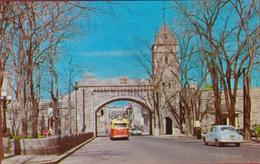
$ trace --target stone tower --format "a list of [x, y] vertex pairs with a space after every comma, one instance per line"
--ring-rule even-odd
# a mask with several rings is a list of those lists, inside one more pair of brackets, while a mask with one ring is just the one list
[[178, 50], [178, 42], [175, 36], [170, 29], [166, 23], [165, 23], [161, 26], [160, 30], [155, 39], [155, 41], [152, 47], [153, 68], [153, 76], [156, 77], [162, 77], [162, 80], [160, 80], [161, 85], [173, 85], [168, 83], [174, 82], [173, 81], [173, 75], [179, 76], [179, 71]]
[[155, 38], [155, 41], [152, 47], [153, 73], [152, 71], [154, 84], [157, 88], [156, 94], [159, 98], [157, 103], [160, 104], [159, 111], [159, 116], [157, 116], [160, 122], [159, 134], [173, 134], [175, 131], [175, 118], [170, 110], [169, 106], [162, 105], [170, 103], [170, 104], [174, 104], [175, 109], [179, 109], [178, 104], [179, 99], [178, 95], [180, 87], [179, 78], [180, 77], [178, 53], [178, 42], [176, 36], [172, 32], [166, 23], [161, 26], [160, 30]]

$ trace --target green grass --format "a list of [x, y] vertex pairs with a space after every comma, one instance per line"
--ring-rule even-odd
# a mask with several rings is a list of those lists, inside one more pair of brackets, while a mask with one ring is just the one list
[[257, 140], [260, 135], [260, 125], [256, 125], [254, 131], [255, 129], [256, 136], [256, 138]]
[[206, 84], [204, 89], [207, 90], [213, 90], [213, 86], [211, 85]]

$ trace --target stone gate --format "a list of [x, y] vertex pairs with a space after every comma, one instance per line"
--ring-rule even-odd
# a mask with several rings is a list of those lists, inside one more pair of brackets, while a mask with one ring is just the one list
[[[76, 131], [84, 130], [90, 132], [95, 132], [96, 130], [97, 122], [96, 117], [96, 113], [100, 110], [105, 106], [110, 103], [123, 100], [133, 102], [138, 104], [152, 112], [152, 109], [148, 101], [148, 95], [151, 89], [151, 86], [147, 84], [144, 84], [142, 80], [130, 80], [126, 78], [122, 78], [110, 80], [102, 80], [88, 77], [88, 80], [84, 80], [76, 83], [75, 88], [75, 108], [73, 113], [77, 114], [76, 115]], [[101, 85], [105, 83], [107, 85]], [[152, 123], [149, 124], [152, 125]]]

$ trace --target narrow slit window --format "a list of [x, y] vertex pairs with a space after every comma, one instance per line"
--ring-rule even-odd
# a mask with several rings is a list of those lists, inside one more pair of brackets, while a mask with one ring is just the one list
[[168, 64], [168, 56], [165, 56], [165, 63]]

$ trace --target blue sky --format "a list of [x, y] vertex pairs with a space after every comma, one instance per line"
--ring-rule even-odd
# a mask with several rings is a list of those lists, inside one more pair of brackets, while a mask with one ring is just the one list
[[[133, 2], [119, 1], [113, 2], [80, 2], [83, 4], [97, 9], [97, 11], [81, 17], [75, 22], [75, 33], [68, 39], [62, 43], [60, 52], [62, 56], [57, 65], [60, 72], [68, 72], [68, 58], [73, 56], [73, 66], [81, 71], [76, 75], [76, 80], [80, 80], [85, 73], [93, 74], [98, 78], [126, 77], [133, 78], [147, 78], [148, 76], [142, 68], [136, 66], [137, 61], [134, 58], [133, 52], [144, 51], [150, 50], [140, 41], [146, 41], [151, 48], [155, 35], [159, 30], [161, 25], [165, 22], [174, 30], [173, 26], [178, 26], [178, 19], [181, 19], [174, 13], [174, 9], [172, 8], [173, 2], [171, 1], [135, 1]], [[258, 86], [259, 78], [252, 77], [253, 86]], [[163, 17], [163, 9], [167, 8], [165, 11], [165, 17]], [[255, 76], [259, 76], [256, 72]]]
[[[63, 43], [64, 50], [62, 51], [63, 57], [58, 64], [58, 68], [63, 71], [66, 70], [67, 58], [63, 56], [74, 56], [73, 62], [75, 66], [83, 72], [88, 72], [93, 74], [99, 78], [108, 78], [122, 76], [132, 78], [143, 78], [147, 77], [146, 73], [139, 67], [135, 66], [136, 60], [133, 56], [133, 52], [148, 49], [139, 40], [146, 40], [151, 47], [155, 35], [164, 21], [168, 22], [168, 24], [172, 24], [172, 10], [166, 10], [165, 19], [163, 19], [163, 8], [171, 6], [173, 2], [159, 2], [161, 1], [143, 2], [138, 1], [132, 2], [127, 2], [121, 1], [112, 3], [104, 2], [83, 2], [97, 9], [98, 13], [92, 13], [88, 16], [84, 16], [77, 20], [76, 25], [78, 33]], [[79, 80], [80, 76], [77, 77]]]

